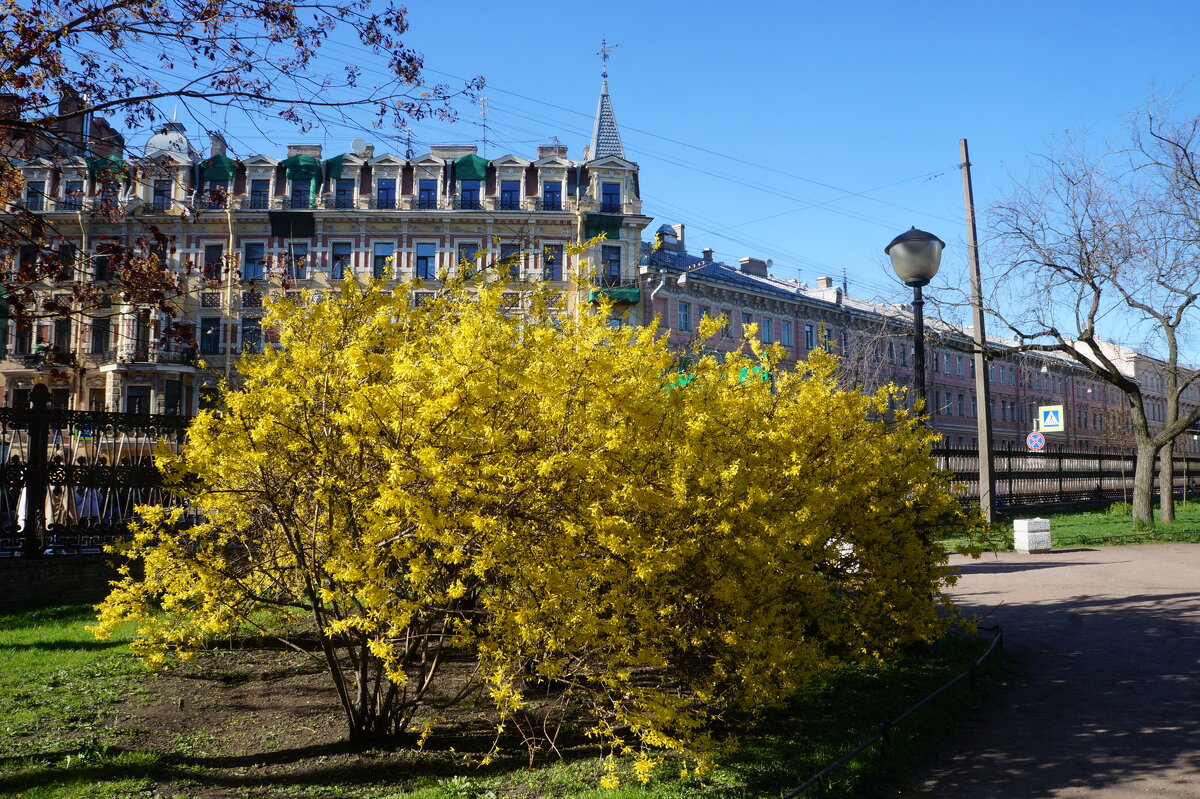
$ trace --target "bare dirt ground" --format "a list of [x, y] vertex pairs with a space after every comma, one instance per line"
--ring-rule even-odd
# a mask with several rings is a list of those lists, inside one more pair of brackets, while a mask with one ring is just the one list
[[953, 799], [1181, 797], [1200, 797], [1200, 544], [1158, 544], [1058, 551], [1043, 555], [991, 554], [978, 561], [955, 557], [963, 576], [952, 592], [964, 609], [1004, 628], [1006, 648], [1020, 659], [1008, 687], [990, 697], [977, 720], [916, 777], [908, 796]]

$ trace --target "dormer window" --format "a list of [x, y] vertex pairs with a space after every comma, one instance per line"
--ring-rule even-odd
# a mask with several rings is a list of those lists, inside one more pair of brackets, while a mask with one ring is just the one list
[[162, 179], [160, 180], [155, 180], [153, 187], [151, 210], [161, 212], [169, 210], [171, 206], [171, 180]]
[[520, 210], [521, 205], [520, 196], [520, 182], [513, 180], [506, 180], [501, 182], [500, 203], [500, 210]]
[[256, 179], [250, 181], [249, 206], [252, 209], [265, 209], [269, 208], [270, 202], [270, 181], [266, 179]]
[[45, 206], [44, 198], [45, 196], [45, 181], [27, 181], [26, 185], [25, 200], [24, 204], [27, 210], [38, 211], [44, 210]]
[[562, 185], [560, 181], [547, 181], [543, 183], [543, 188], [542, 209], [548, 211], [558, 211], [562, 210]]
[[460, 183], [460, 208], [468, 210], [476, 210], [480, 209], [480, 180], [462, 180]]
[[354, 208], [355, 182], [353, 179], [337, 179], [335, 182], [335, 189], [333, 201], [335, 208], [342, 209]]
[[396, 180], [392, 178], [376, 180], [376, 208], [381, 209], [394, 209], [396, 206]]
[[600, 209], [602, 213], [621, 213], [621, 188], [619, 183], [603, 183], [601, 187], [601, 207]]
[[311, 181], [305, 179], [293, 181], [291, 186], [290, 205], [291, 209], [307, 209], [311, 207], [310, 196], [311, 198]]
[[82, 206], [82, 200], [84, 189], [84, 184], [82, 180], [68, 180], [64, 182], [63, 203], [63, 210], [80, 210]]
[[417, 204], [418, 209], [437, 209], [437, 180], [431, 179], [423, 179], [419, 181]]

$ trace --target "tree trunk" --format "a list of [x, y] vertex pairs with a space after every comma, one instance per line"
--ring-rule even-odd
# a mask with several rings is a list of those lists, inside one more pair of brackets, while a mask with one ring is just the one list
[[1174, 466], [1173, 462], [1174, 440], [1170, 440], [1160, 451], [1159, 475], [1160, 497], [1160, 521], [1165, 523], [1175, 521], [1174, 500]]
[[1156, 448], [1149, 444], [1139, 444], [1136, 451], [1136, 459], [1135, 463], [1132, 518], [1134, 528], [1151, 527], [1154, 523], [1152, 502], [1154, 483]]

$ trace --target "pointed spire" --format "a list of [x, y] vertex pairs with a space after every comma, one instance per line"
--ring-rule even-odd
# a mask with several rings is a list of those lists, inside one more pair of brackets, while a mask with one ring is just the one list
[[602, 39], [602, 46], [598, 53], [602, 58], [602, 81], [601, 92], [597, 109], [589, 151], [589, 157], [593, 159], [613, 155], [624, 159], [624, 152], [611, 101], [607, 81], [607, 62], [609, 55], [618, 45], [607, 45], [606, 41]]

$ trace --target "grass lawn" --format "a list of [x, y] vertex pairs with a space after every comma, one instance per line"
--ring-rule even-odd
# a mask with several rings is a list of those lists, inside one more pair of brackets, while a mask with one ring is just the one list
[[[1031, 511], [1018, 514], [1018, 518], [1041, 516], [1051, 521], [1052, 548], [1061, 549], [1081, 546], [1135, 544], [1162, 542], [1200, 542], [1200, 502], [1176, 502], [1176, 521], [1169, 523], [1156, 522], [1154, 529], [1133, 530], [1130, 507], [1123, 503], [1115, 503], [1106, 510], [1050, 513]], [[1013, 528], [1011, 520], [999, 520], [985, 548], [1003, 551], [1013, 549]], [[959, 539], [947, 539], [941, 543], [949, 550], [967, 541]], [[1158, 517], [1158, 506], [1154, 505], [1155, 517]]]
[[[333, 696], [312, 664], [280, 650], [228, 649], [205, 652], [189, 665], [151, 676], [129, 655], [122, 640], [96, 642], [84, 627], [93, 617], [85, 605], [0, 615], [0, 796], [47, 797], [333, 797], [440, 799], [487, 799], [549, 797], [657, 798], [706, 796], [721, 799], [782, 796], [971, 663], [988, 642], [955, 634], [884, 667], [845, 670], [834, 679], [815, 682], [793, 705], [774, 714], [731, 758], [705, 780], [682, 779], [665, 765], [647, 789], [627, 778], [615, 792], [597, 789], [602, 763], [587, 743], [563, 749], [564, 758], [530, 769], [523, 750], [484, 769], [464, 761], [464, 737], [432, 736], [421, 753], [404, 744], [392, 749], [353, 749], [341, 741], [342, 732]], [[965, 682], [892, 733], [885, 757], [874, 747], [809, 797], [867, 796], [902, 777], [905, 767], [922, 758], [971, 711], [972, 696]]]

